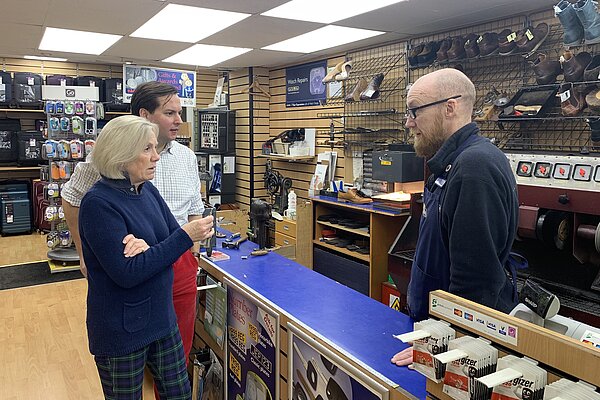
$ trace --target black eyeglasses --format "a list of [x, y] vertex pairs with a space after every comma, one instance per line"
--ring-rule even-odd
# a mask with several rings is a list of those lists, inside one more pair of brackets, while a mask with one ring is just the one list
[[451, 97], [450, 97], [440, 100], [422, 105], [416, 107], [408, 108], [407, 107], [406, 113], [405, 115], [407, 119], [409, 118], [416, 119], [417, 115], [416, 114], [417, 111], [431, 106], [441, 104], [447, 102], [448, 100], [457, 99], [463, 96], [461, 95], [456, 95]]

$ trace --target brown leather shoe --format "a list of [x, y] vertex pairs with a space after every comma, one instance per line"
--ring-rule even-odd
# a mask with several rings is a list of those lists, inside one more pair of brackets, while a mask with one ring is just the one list
[[438, 63], [447, 63], [448, 61], [448, 55], [447, 53], [450, 48], [452, 45], [452, 39], [453, 38], [447, 37], [440, 42], [440, 47], [436, 54], [437, 58], [436, 59]]
[[465, 40], [462, 36], [458, 36], [453, 38], [451, 48], [447, 51], [448, 61], [452, 62], [453, 61], [461, 60], [466, 58], [465, 47], [464, 49]]
[[360, 101], [360, 94], [367, 88], [368, 84], [368, 83], [364, 78], [360, 78], [360, 79], [356, 84], [352, 91], [348, 94], [346, 95], [345, 100], [347, 102], [356, 102]]
[[516, 45], [519, 52], [526, 53], [531, 53], [537, 50], [547, 37], [549, 33], [549, 27], [547, 23], [542, 22], [538, 24], [535, 28], [527, 28], [524, 32], [523, 36], [517, 40]]
[[585, 70], [592, 60], [591, 54], [587, 52], [581, 52], [575, 55], [569, 50], [565, 50], [563, 57], [564, 60], [562, 64], [564, 79], [567, 82], [581, 82], [583, 79], [583, 75]]
[[592, 57], [590, 62], [584, 71], [583, 79], [588, 82], [592, 81], [596, 81], [600, 80], [600, 55], [596, 55]]
[[486, 32], [478, 39], [479, 43], [478, 44], [480, 52], [480, 56], [483, 57], [498, 53], [499, 45], [498, 34], [494, 32]]
[[540, 53], [534, 61], [530, 62], [533, 70], [536, 77], [536, 81], [538, 85], [544, 85], [548, 84], [555, 83], [558, 75], [562, 74], [562, 66], [559, 60], [549, 60], [545, 54]]
[[479, 36], [473, 33], [467, 35], [466, 40], [464, 45], [466, 56], [468, 59], [472, 59], [477, 57], [480, 53], [480, 48], [479, 50], [478, 42]]
[[513, 53], [516, 49], [516, 43], [515, 41], [517, 34], [510, 29], [505, 29], [498, 34], [499, 48], [499, 55], [509, 55]]
[[338, 199], [354, 203], [361, 204], [367, 204], [373, 201], [371, 198], [367, 197], [361, 192], [355, 188], [351, 188], [346, 192], [338, 192]]
[[435, 61], [437, 54], [436, 54], [439, 48], [439, 45], [437, 41], [432, 41], [425, 44], [422, 51], [418, 54], [417, 58], [417, 62], [419, 67], [426, 67], [430, 65]]
[[584, 96], [579, 88], [580, 87], [574, 87], [572, 83], [563, 83], [560, 88], [558, 96], [560, 97], [561, 101], [561, 112], [563, 116], [569, 116], [567, 117], [575, 116], [582, 112], [586, 105]]

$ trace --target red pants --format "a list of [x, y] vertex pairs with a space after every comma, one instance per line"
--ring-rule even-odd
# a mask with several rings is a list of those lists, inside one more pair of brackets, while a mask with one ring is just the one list
[[[198, 265], [197, 259], [193, 256], [191, 251], [186, 251], [173, 265], [174, 271], [173, 294], [173, 301], [179, 329], [183, 344], [186, 363], [186, 366], [189, 361], [189, 355], [191, 350], [195, 329], [197, 294], [197, 285], [196, 280]], [[155, 386], [154, 385], [155, 398], [159, 399]]]

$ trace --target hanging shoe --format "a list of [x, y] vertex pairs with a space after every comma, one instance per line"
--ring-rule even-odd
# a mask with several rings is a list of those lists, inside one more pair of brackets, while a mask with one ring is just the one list
[[473, 33], [467, 35], [466, 40], [464, 45], [465, 53], [467, 58], [470, 59], [476, 58], [480, 54], [480, 50], [478, 44], [478, 40], [479, 36]]
[[499, 46], [499, 52], [498, 50], [499, 55], [503, 56], [512, 54], [516, 49], [516, 43], [515, 41], [517, 34], [510, 29], [505, 29], [498, 34]]
[[373, 100], [379, 98], [380, 94], [380, 87], [384, 78], [384, 74], [381, 73], [374, 76], [373, 79], [369, 83], [367, 87], [360, 95], [360, 100]]
[[555, 15], [559, 20], [564, 30], [563, 42], [565, 46], [576, 46], [581, 44], [584, 39], [584, 28], [573, 6], [573, 4], [565, 0], [562, 0], [554, 6]]
[[466, 58], [465, 48], [464, 47], [465, 43], [465, 39], [461, 36], [453, 37], [451, 48], [447, 51], [448, 61], [451, 62], [464, 59]]
[[531, 62], [532, 68], [534, 73], [536, 77], [536, 81], [538, 85], [544, 85], [548, 84], [555, 83], [557, 78], [562, 72], [562, 66], [559, 60], [549, 60], [546, 55], [540, 53], [535, 61]]
[[368, 83], [364, 78], [360, 78], [360, 79], [356, 84], [352, 91], [347, 95], [346, 94], [345, 101], [348, 102], [357, 102], [361, 100], [360, 97], [361, 93], [367, 88], [368, 84]]
[[422, 51], [417, 55], [417, 62], [420, 67], [426, 67], [430, 65], [435, 61], [439, 47], [439, 43], [437, 41], [433, 41], [425, 44]]
[[592, 0], [580, 0], [572, 6], [584, 29], [585, 44], [588, 45], [598, 43], [600, 42], [600, 16], [597, 11], [596, 2]]
[[581, 52], [573, 56], [572, 51], [566, 50], [563, 56], [564, 61], [562, 63], [563, 72], [564, 80], [567, 82], [581, 82], [583, 79], [583, 75], [585, 70], [590, 63], [592, 59], [591, 53], [585, 52]]
[[521, 38], [517, 40], [516, 45], [519, 52], [528, 54], [533, 52], [537, 50], [547, 37], [549, 33], [549, 27], [547, 23], [542, 22], [538, 24], [535, 28], [527, 28]]
[[352, 61], [347, 61], [342, 64], [341, 68], [341, 72], [337, 75], [335, 76], [335, 80], [338, 81], [343, 81], [349, 78], [349, 75], [352, 68]]
[[423, 50], [425, 46], [424, 42], [419, 44], [411, 48], [408, 55], [408, 59], [409, 65], [411, 68], [415, 68], [419, 66], [418, 61], [418, 56]]
[[499, 43], [498, 34], [494, 32], [486, 32], [481, 36], [478, 44], [480, 52], [480, 56], [483, 57], [495, 54], [498, 52], [499, 47]]
[[558, 97], [559, 96], [561, 100], [561, 112], [563, 116], [571, 117], [577, 115], [582, 112], [585, 107], [585, 98], [581, 92], [578, 87], [574, 87], [572, 83], [565, 83], [560, 86]]
[[335, 79], [336, 75], [340, 74], [342, 71], [342, 65], [346, 62], [344, 61], [343, 61], [339, 63], [323, 78], [322, 83], [325, 84], [331, 82]]

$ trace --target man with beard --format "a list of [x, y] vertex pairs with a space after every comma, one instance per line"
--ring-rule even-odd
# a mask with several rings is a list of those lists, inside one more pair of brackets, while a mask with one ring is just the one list
[[[415, 320], [427, 319], [429, 291], [440, 289], [504, 312], [510, 312], [517, 303], [516, 291], [509, 273], [508, 260], [517, 227], [518, 203], [516, 182], [506, 155], [480, 134], [477, 125], [470, 120], [476, 95], [475, 87], [468, 77], [458, 70], [449, 68], [436, 71], [419, 78], [410, 88], [407, 98], [406, 126], [414, 137], [414, 145], [417, 155], [426, 158], [430, 174], [425, 183], [423, 213], [421, 218], [419, 235], [407, 294], [409, 314]], [[391, 361], [399, 366], [412, 363], [412, 349], [408, 348], [394, 356]]]

